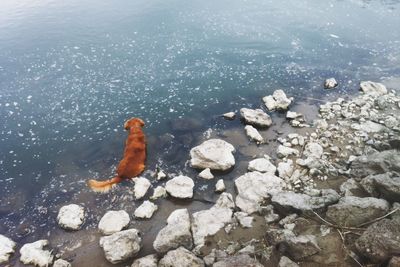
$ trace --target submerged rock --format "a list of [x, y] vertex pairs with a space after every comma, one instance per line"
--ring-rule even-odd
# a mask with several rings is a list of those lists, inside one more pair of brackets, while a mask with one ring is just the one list
[[146, 200], [136, 209], [134, 213], [135, 217], [140, 218], [151, 218], [153, 214], [158, 208], [158, 206], [151, 202]]
[[158, 260], [156, 256], [156, 255], [151, 254], [141, 258], [134, 260], [133, 265], [132, 263], [131, 267], [157, 267], [157, 264]]
[[271, 125], [272, 124], [272, 120], [270, 116], [262, 110], [260, 109], [255, 109], [242, 108], [240, 111], [241, 116], [245, 121], [247, 123], [253, 125], [257, 127], [267, 127]]
[[330, 79], [326, 79], [324, 83], [324, 88], [327, 89], [332, 89], [338, 86], [338, 83], [335, 78], [328, 78]]
[[160, 230], [153, 244], [155, 250], [160, 253], [164, 253], [172, 249], [175, 249], [182, 246], [188, 249], [191, 249], [193, 245], [193, 241], [192, 236], [190, 229], [190, 218], [187, 209], [179, 209], [172, 212], [169, 216], [167, 220], [167, 226]]
[[293, 99], [291, 98], [287, 98], [287, 97], [283, 90], [275, 90], [272, 96], [267, 96], [263, 98], [263, 100], [267, 108], [271, 111], [276, 109], [277, 110], [287, 110]]
[[280, 259], [278, 266], [279, 267], [299, 267], [299, 265], [291, 260], [287, 257], [286, 256], [282, 256]]
[[274, 175], [277, 169], [268, 159], [264, 158], [258, 158], [249, 162], [248, 169], [250, 171], [257, 171], [262, 173], [266, 173]]
[[215, 267], [231, 267], [235, 266], [239, 267], [262, 267], [263, 265], [254, 258], [246, 254], [238, 254], [238, 255], [227, 257], [214, 263], [212, 266]]
[[235, 112], [226, 112], [228, 113], [224, 113], [223, 116], [224, 118], [228, 120], [232, 120], [234, 119], [236, 115]]
[[245, 128], [246, 134], [250, 139], [254, 141], [258, 144], [264, 143], [264, 139], [258, 131], [257, 129], [250, 125], [246, 125]]
[[54, 262], [53, 267], [72, 267], [71, 263], [68, 262], [68, 261], [61, 259], [59, 259]]
[[172, 179], [167, 182], [165, 188], [168, 193], [172, 196], [178, 198], [192, 198], [193, 196], [193, 190], [194, 184], [193, 180], [189, 177], [181, 175]]
[[211, 139], [202, 143], [202, 144], [191, 149], [190, 154], [191, 158], [190, 162], [192, 167], [202, 169], [209, 168], [212, 170], [220, 170], [224, 171], [232, 168], [235, 164], [235, 159], [232, 153], [234, 153], [235, 149], [232, 145], [225, 141], [218, 139]]
[[60, 208], [57, 218], [57, 221], [60, 226], [65, 229], [72, 230], [78, 230], [81, 226], [83, 224], [85, 215], [84, 208], [81, 206], [74, 204], [69, 204], [71, 205], [64, 206]]
[[212, 174], [210, 169], [208, 168], [204, 169], [203, 171], [199, 173], [199, 177], [201, 177], [201, 178], [209, 180], [214, 178], [213, 174]]
[[120, 232], [115, 233], [109, 236], [101, 237], [99, 242], [104, 251], [106, 259], [113, 264], [117, 264], [118, 263], [126, 260], [135, 256], [139, 251], [141, 247], [141, 240], [138, 230], [134, 229], [125, 230]]
[[21, 247], [20, 252], [21, 256], [19, 260], [25, 264], [30, 264], [35, 265], [41, 267], [46, 267], [51, 265], [53, 261], [53, 256], [51, 252], [52, 251], [44, 250], [44, 247], [48, 245], [48, 241], [46, 240], [40, 240], [35, 242], [26, 244]]
[[16, 243], [10, 239], [3, 235], [0, 235], [0, 263], [2, 263], [7, 262], [9, 258], [15, 251]]
[[109, 235], [120, 231], [129, 225], [130, 219], [129, 215], [126, 211], [122, 210], [118, 210], [120, 211], [108, 211], [101, 219], [98, 226], [99, 230], [104, 234]]
[[161, 267], [204, 267], [205, 265], [202, 259], [201, 259], [197, 257], [190, 251], [182, 247], [179, 247], [178, 249], [170, 251], [161, 259], [158, 266]]
[[140, 199], [144, 197], [151, 185], [150, 181], [148, 179], [141, 177], [137, 178], [134, 178], [133, 180], [135, 184], [134, 187], [134, 194], [136, 199]]
[[360, 90], [362, 90], [365, 94], [369, 94], [382, 95], [389, 93], [388, 92], [386, 88], [383, 84], [370, 81], [364, 81], [360, 83]]
[[307, 257], [317, 254], [321, 249], [320, 249], [316, 240], [316, 237], [312, 235], [301, 235], [297, 236], [292, 236], [284, 240], [281, 245], [291, 258], [295, 260], [301, 260]]

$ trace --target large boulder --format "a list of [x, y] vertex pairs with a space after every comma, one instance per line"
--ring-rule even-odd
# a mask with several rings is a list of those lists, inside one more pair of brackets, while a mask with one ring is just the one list
[[106, 259], [113, 264], [119, 263], [133, 257], [138, 253], [141, 247], [141, 239], [138, 230], [134, 229], [125, 230], [120, 232], [115, 233], [109, 236], [101, 237], [99, 242], [104, 251]]
[[256, 127], [267, 127], [271, 125], [272, 124], [272, 120], [270, 116], [262, 110], [260, 109], [255, 109], [242, 108], [240, 111], [241, 116], [244, 120], [247, 123], [255, 126]]
[[360, 183], [364, 190], [368, 192], [371, 196], [385, 199], [389, 201], [398, 201], [400, 198], [400, 177], [392, 177], [391, 173], [384, 173], [386, 174], [372, 175], [368, 176], [361, 181]]
[[243, 211], [249, 214], [253, 213], [259, 210], [262, 203], [266, 200], [270, 198], [271, 194], [273, 194], [283, 190], [285, 183], [282, 179], [279, 178], [274, 175], [268, 173], [252, 172], [248, 172], [235, 180], [235, 185], [238, 192], [236, 199], [236, 205]]
[[190, 162], [192, 167], [204, 169], [209, 168], [212, 170], [219, 170], [223, 171], [227, 170], [231, 168], [235, 165], [235, 159], [232, 153], [234, 153], [235, 149], [232, 145], [225, 141], [218, 139], [211, 139], [202, 143], [202, 144], [191, 149], [190, 154], [191, 158]]
[[69, 204], [71, 205], [64, 206], [60, 208], [57, 218], [57, 221], [60, 226], [65, 229], [72, 230], [78, 230], [81, 226], [83, 224], [85, 215], [84, 208], [81, 206], [74, 204]]
[[223, 258], [223, 259], [216, 262], [211, 266], [216, 267], [231, 267], [235, 266], [239, 267], [263, 267], [263, 265], [254, 258], [253, 258], [246, 254], [239, 254], [234, 256]]
[[382, 174], [388, 172], [395, 172], [400, 174], [400, 150], [386, 150], [386, 151], [371, 153], [373, 154], [358, 157], [351, 163], [351, 167], [350, 174], [354, 179], [359, 180], [369, 175], [376, 174]]
[[7, 262], [9, 258], [15, 251], [16, 243], [10, 239], [4, 236], [5, 235], [0, 235], [0, 263], [2, 263]]
[[181, 246], [191, 250], [193, 243], [192, 235], [190, 229], [190, 217], [187, 209], [178, 209], [171, 213], [167, 220], [167, 226], [160, 230], [153, 244], [155, 250], [160, 253], [164, 253], [172, 249], [175, 249]]
[[44, 250], [44, 247], [48, 245], [48, 241], [46, 240], [40, 240], [35, 242], [26, 244], [22, 246], [20, 250], [21, 258], [20, 256], [20, 261], [25, 264], [30, 264], [41, 267], [46, 267], [51, 265], [53, 261], [53, 256], [51, 252], [52, 251]]
[[197, 257], [190, 251], [182, 247], [179, 247], [178, 249], [170, 251], [161, 259], [158, 266], [161, 267], [204, 267], [205, 265], [202, 259], [201, 259]]
[[157, 255], [152, 254], [135, 260], [134, 261], [131, 266], [132, 267], [157, 267], [157, 264], [158, 260], [156, 256]]
[[106, 212], [106, 213], [101, 219], [98, 226], [99, 229], [103, 234], [108, 235], [118, 232], [127, 227], [130, 221], [130, 219], [129, 215], [125, 210], [113, 211], [114, 210]]
[[357, 226], [361, 224], [372, 220], [384, 215], [389, 211], [390, 207], [389, 203], [384, 200], [370, 197], [362, 198], [351, 196], [346, 196], [341, 198], [337, 204], [329, 206], [326, 215], [327, 219], [333, 222], [338, 225], [345, 226]]
[[400, 249], [400, 221], [394, 220], [384, 219], [377, 222], [368, 227], [366, 231], [362, 235], [356, 242], [356, 247], [359, 252], [373, 262], [378, 263], [382, 263], [388, 261], [392, 256], [399, 255]]
[[193, 180], [189, 177], [181, 175], [172, 179], [167, 182], [165, 188], [168, 193], [172, 196], [178, 198], [192, 198], [193, 196], [193, 190], [194, 184]]
[[362, 81], [360, 84], [360, 90], [364, 92], [366, 94], [383, 95], [388, 93], [386, 86], [380, 83], [378, 83], [370, 81]]

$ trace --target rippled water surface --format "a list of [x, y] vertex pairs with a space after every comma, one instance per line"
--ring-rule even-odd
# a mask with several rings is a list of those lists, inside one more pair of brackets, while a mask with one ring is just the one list
[[[281, 87], [298, 101], [328, 97], [330, 93], [321, 89], [324, 78], [335, 77], [341, 85], [333, 92], [351, 95], [356, 91], [360, 80], [396, 80], [400, 75], [400, 4], [396, 1], [315, 1], [311, 0], [267, 1], [207, 1], [166, 1], [118, 0], [110, 1], [1, 0], [0, 6], [0, 232], [21, 243], [46, 238], [52, 239], [55, 245], [62, 247], [68, 243], [54, 222], [58, 208], [65, 203], [75, 202], [85, 205], [90, 213], [84, 229], [95, 228], [98, 219], [106, 210], [124, 208], [132, 213], [139, 203], [132, 198], [131, 183], [125, 183], [108, 195], [96, 195], [87, 189], [85, 182], [88, 178], [107, 178], [112, 175], [121, 156], [126, 135], [122, 127], [124, 121], [133, 116], [142, 117], [146, 122], [149, 158], [144, 176], [150, 179], [158, 167], [171, 174], [182, 172], [196, 178], [197, 173], [186, 165], [189, 149], [200, 142], [208, 128], [212, 128], [215, 136], [223, 136], [235, 143], [246, 142], [239, 122], [225, 122], [217, 115], [244, 107], [262, 107], [260, 98]], [[162, 224], [171, 210], [182, 205], [194, 210], [207, 206], [215, 196], [207, 188], [214, 184], [198, 181], [195, 202], [176, 203], [169, 199], [159, 203], [163, 207], [155, 219]], [[160, 227], [135, 221], [143, 230], [149, 243]], [[241, 150], [237, 157], [249, 158], [260, 148]], [[241, 171], [240, 165], [232, 173], [220, 176], [229, 181]], [[70, 255], [82, 259], [91, 257], [87, 255]]]

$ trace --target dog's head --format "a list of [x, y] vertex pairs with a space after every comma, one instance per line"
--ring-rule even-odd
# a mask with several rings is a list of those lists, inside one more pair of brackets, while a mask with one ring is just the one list
[[132, 127], [143, 127], [145, 124], [143, 120], [139, 118], [132, 118], [128, 120], [127, 120], [124, 125], [124, 127], [127, 131], [128, 130]]

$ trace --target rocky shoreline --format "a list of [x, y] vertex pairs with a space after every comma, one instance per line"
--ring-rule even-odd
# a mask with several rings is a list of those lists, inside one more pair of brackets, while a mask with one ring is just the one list
[[[98, 231], [103, 235], [98, 242], [104, 253], [105, 258], [112, 264], [124, 263], [139, 267], [149, 266], [301, 266], [305, 264], [344, 266], [400, 266], [400, 98], [380, 83], [361, 82], [360, 87], [362, 93], [350, 100], [338, 99], [320, 106], [318, 119], [309, 124], [304, 116], [297, 112], [287, 111], [295, 99], [288, 97], [281, 89], [262, 99], [269, 112], [285, 112], [287, 120], [294, 131], [277, 139], [279, 144], [274, 155], [255, 158], [248, 162], [248, 172], [241, 175], [234, 180], [235, 194], [225, 192], [224, 179], [216, 179], [215, 190], [219, 197], [215, 204], [208, 209], [191, 213], [186, 209], [177, 209], [170, 214], [165, 225], [157, 235], [152, 245], [157, 254], [136, 258], [142, 247], [142, 237], [137, 229], [130, 227], [130, 215], [124, 211], [108, 211], [99, 222]], [[164, 186], [157, 186], [149, 200], [144, 199], [152, 183], [145, 177], [134, 178], [134, 198], [144, 200], [134, 213], [134, 217], [151, 220], [158, 207], [153, 200], [168, 196], [178, 199], [192, 199], [196, 179], [213, 179], [222, 172], [229, 172], [235, 165], [235, 147], [227, 141], [212, 137], [190, 150], [190, 166], [200, 170], [199, 178], [194, 179], [184, 175], [170, 177], [160, 170], [154, 179], [165, 181]], [[44, 239], [32, 243], [24, 244], [19, 252], [21, 262], [38, 266], [72, 266], [59, 254], [55, 255], [44, 247], [48, 246], [48, 241]], [[268, 146], [261, 130], [273, 124], [270, 115], [263, 110], [244, 107], [240, 111], [240, 116], [245, 125], [244, 129], [250, 141], [262, 146]], [[85, 221], [85, 207], [71, 204], [61, 208], [57, 217], [58, 225], [69, 231], [78, 231]], [[6, 263], [15, 251], [16, 243], [0, 234], [0, 263]], [[327, 89], [335, 88], [338, 84], [331, 80], [324, 83]], [[224, 113], [224, 118], [234, 121], [236, 113]], [[237, 235], [247, 236], [249, 240], [237, 239]]]

